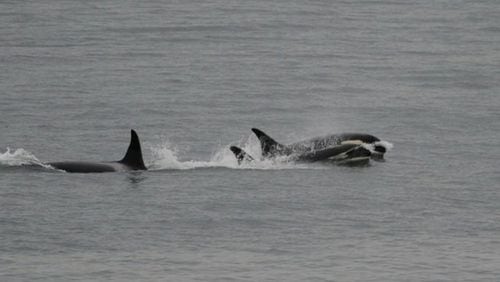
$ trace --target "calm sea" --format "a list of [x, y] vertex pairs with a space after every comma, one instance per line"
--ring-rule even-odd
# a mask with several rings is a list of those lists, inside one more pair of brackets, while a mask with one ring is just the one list
[[[392, 0], [338, 1], [0, 1], [0, 281], [500, 281], [500, 2], [496, 0], [466, 1], [447, 0], [397, 1]], [[342, 132], [370, 133], [395, 145], [383, 161], [364, 167], [340, 167], [329, 164], [284, 164], [264, 162], [239, 168], [227, 146], [237, 144], [258, 155], [258, 142], [249, 129], [258, 127], [280, 142], [290, 143], [311, 137]], [[26, 166], [33, 163], [67, 160], [120, 160], [126, 150], [131, 127], [139, 133], [149, 171], [132, 173], [72, 174]]]

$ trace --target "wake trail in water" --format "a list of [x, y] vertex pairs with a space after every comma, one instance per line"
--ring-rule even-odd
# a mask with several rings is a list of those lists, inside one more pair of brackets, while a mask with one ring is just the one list
[[[147, 165], [149, 170], [185, 170], [205, 168], [218, 168], [241, 169], [271, 170], [290, 169], [308, 169], [312, 168], [303, 164], [298, 164], [291, 162], [285, 162], [279, 159], [273, 160], [258, 160], [258, 158], [252, 162], [239, 164], [233, 153], [229, 149], [230, 145], [223, 146], [217, 150], [207, 161], [199, 160], [181, 160], [174, 146], [168, 142], [162, 143], [164, 144], [149, 146], [152, 156], [152, 161]], [[259, 143], [249, 138], [239, 146], [251, 155], [256, 156], [261, 156]]]
[[42, 162], [32, 153], [22, 148], [17, 148], [19, 149], [11, 150], [8, 146], [4, 153], [0, 153], [0, 167], [16, 167], [33, 166], [42, 167], [50, 169], [52, 168], [48, 165], [47, 165]]

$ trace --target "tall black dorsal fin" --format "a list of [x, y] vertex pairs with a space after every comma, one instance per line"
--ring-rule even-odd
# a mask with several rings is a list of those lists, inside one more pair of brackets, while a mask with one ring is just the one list
[[288, 154], [286, 146], [279, 143], [262, 131], [256, 128], [252, 128], [252, 130], [256, 135], [260, 141], [261, 144], [262, 154], [265, 157], [273, 157], [277, 155], [275, 154]]
[[130, 144], [126, 153], [123, 159], [118, 162], [126, 165], [135, 170], [146, 170], [143, 159], [141, 147], [140, 143], [139, 138], [136, 132], [132, 129], [131, 132], [131, 137]]
[[230, 149], [232, 151], [236, 158], [238, 162], [238, 164], [240, 164], [244, 161], [249, 162], [254, 160], [253, 157], [252, 157], [242, 149], [238, 147], [234, 146], [231, 146]]

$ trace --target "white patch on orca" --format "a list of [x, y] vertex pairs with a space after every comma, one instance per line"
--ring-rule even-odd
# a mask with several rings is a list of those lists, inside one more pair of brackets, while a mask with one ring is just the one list
[[341, 144], [342, 145], [347, 144], [360, 145], [364, 144], [363, 141], [359, 140], [344, 140], [346, 141], [342, 141]]

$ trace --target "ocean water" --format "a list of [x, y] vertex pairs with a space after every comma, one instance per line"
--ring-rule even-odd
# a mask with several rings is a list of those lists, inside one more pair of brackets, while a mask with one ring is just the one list
[[[466, 1], [444, 0], [401, 1], [58, 1], [0, 1], [0, 281], [500, 281], [500, 1]], [[311, 137], [342, 132], [367, 132], [395, 145], [383, 161], [363, 167], [341, 167], [333, 165], [262, 162], [240, 167], [227, 147], [238, 144], [257, 156], [260, 145], [249, 129], [259, 127], [280, 142], [290, 143]], [[131, 127], [139, 133], [149, 171], [96, 174], [70, 174], [28, 164], [65, 160], [119, 160], [126, 151]]]

